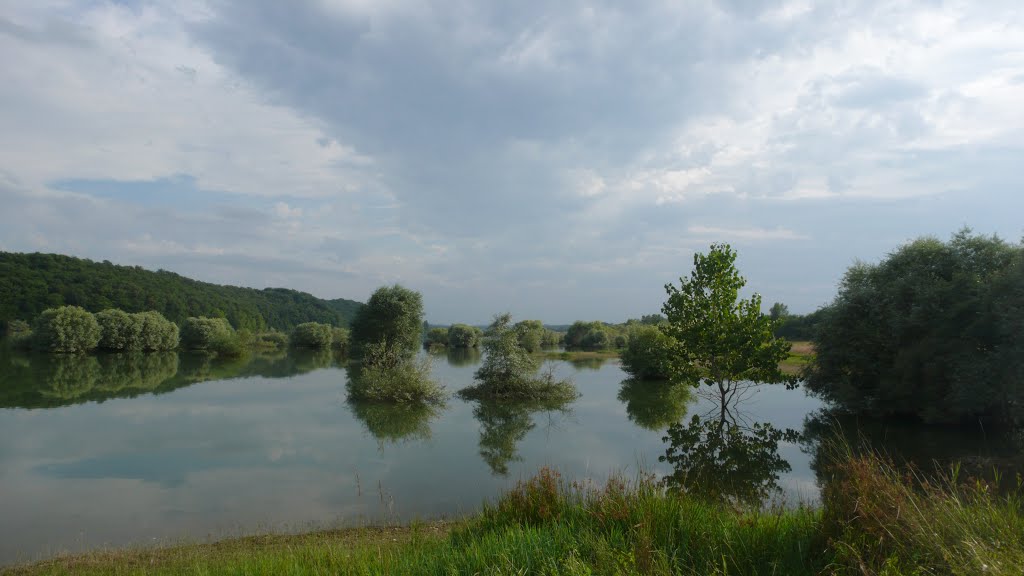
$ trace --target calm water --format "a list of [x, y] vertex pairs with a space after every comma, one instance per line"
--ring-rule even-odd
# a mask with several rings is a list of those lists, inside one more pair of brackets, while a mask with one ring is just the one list
[[[715, 400], [694, 394], [689, 388], [652, 387], [629, 382], [616, 362], [553, 363], [558, 375], [572, 377], [583, 396], [563, 410], [539, 410], [532, 406], [471, 404], [455, 397], [442, 409], [408, 409], [346, 403], [347, 372], [328, 354], [265, 355], [226, 363], [189, 355], [34, 357], [0, 353], [0, 565], [104, 546], [198, 540], [263, 531], [278, 531], [452, 516], [468, 513], [544, 465], [555, 466], [567, 477], [603, 479], [613, 472], [632, 474], [639, 469], [686, 478], [714, 477], [735, 463], [723, 460], [722, 429], [779, 431], [774, 449], [744, 456], [746, 465], [756, 468], [735, 476], [734, 496], [766, 495], [789, 502], [814, 502], [819, 493], [814, 468], [815, 437], [826, 425], [812, 417], [822, 406], [800, 391], [768, 386], [749, 389], [746, 400], [724, 412]], [[480, 355], [435, 356], [434, 373], [452, 392], [470, 384]], [[677, 458], [674, 463], [658, 461], [671, 446]], [[671, 442], [663, 441], [670, 424], [680, 422]], [[965, 441], [963, 451], [977, 450], [977, 442]]]

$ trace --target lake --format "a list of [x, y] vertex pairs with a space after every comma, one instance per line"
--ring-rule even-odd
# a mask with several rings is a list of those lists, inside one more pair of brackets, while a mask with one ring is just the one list
[[[690, 387], [669, 388], [629, 382], [616, 361], [550, 362], [557, 375], [573, 379], [582, 396], [563, 410], [545, 410], [530, 406], [466, 402], [455, 396], [440, 410], [351, 404], [346, 401], [347, 370], [329, 353], [258, 355], [228, 362], [189, 354], [116, 355], [92, 357], [21, 356], [6, 350], [0, 358], [0, 565], [102, 547], [204, 540], [268, 531], [289, 531], [459, 516], [479, 510], [480, 505], [546, 465], [556, 468], [568, 479], [603, 479], [614, 472], [632, 476], [639, 470], [691, 480], [711, 479], [723, 498], [767, 498], [788, 504], [814, 503], [819, 495], [814, 452], [823, 427], [820, 401], [781, 386], [751, 386], [725, 412], [715, 398], [695, 394]], [[453, 392], [470, 384], [481, 356], [466, 352], [434, 357], [433, 374]], [[778, 432], [768, 444], [750, 443], [740, 459], [722, 456], [736, 436], [723, 434], [723, 421], [727, 430]], [[991, 452], [993, 444], [957, 435], [957, 455]], [[938, 458], [950, 445], [942, 435], [926, 434], [906, 445], [928, 444]], [[681, 422], [670, 442], [664, 440], [670, 423]], [[885, 430], [884, 441], [908, 435]], [[659, 462], [669, 449], [677, 458]], [[723, 470], [736, 482], [723, 481]]]

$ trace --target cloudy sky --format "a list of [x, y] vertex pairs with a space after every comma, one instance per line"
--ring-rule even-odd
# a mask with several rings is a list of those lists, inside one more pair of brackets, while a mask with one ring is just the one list
[[831, 300], [841, 273], [857, 259], [873, 261], [907, 240], [927, 233], [945, 238], [964, 225], [1018, 241], [1024, 231], [1024, 16], [1019, 0], [888, 2], [767, 1], [515, 2], [368, 0], [190, 0], [184, 1], [0, 0], [0, 250], [53, 252], [169, 270], [217, 283], [298, 288], [325, 297], [364, 299], [379, 285], [399, 282], [423, 292], [431, 322], [484, 322], [500, 310], [557, 323], [587, 318], [619, 321], [659, 310], [666, 284], [689, 272], [693, 254], [720, 240], [734, 245], [751, 288], [802, 313]]

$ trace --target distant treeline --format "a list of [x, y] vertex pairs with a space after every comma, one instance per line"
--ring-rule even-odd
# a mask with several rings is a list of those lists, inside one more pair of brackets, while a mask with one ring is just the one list
[[153, 311], [180, 325], [189, 317], [224, 317], [237, 329], [257, 332], [269, 329], [288, 331], [306, 321], [346, 327], [362, 304], [348, 299], [324, 300], [303, 292], [280, 288], [258, 289], [218, 285], [197, 281], [163, 270], [153, 272], [137, 266], [123, 266], [60, 255], [35, 253], [31, 254], [0, 252], [0, 334], [11, 320], [33, 321], [46, 309], [67, 305], [79, 306], [91, 312], [115, 308], [131, 313]]

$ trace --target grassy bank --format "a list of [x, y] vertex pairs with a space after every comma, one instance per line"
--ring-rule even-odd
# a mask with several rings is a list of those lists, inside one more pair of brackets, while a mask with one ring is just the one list
[[58, 559], [11, 570], [11, 574], [372, 574], [807, 574], [915, 575], [922, 574], [1024, 574], [1024, 522], [1019, 495], [998, 496], [983, 483], [950, 476], [939, 481], [905, 473], [877, 455], [857, 456], [847, 454], [831, 468], [834, 479], [825, 489], [821, 509], [741, 510], [668, 493], [649, 477], [630, 482], [614, 478], [604, 485], [566, 481], [555, 472], [543, 470], [470, 519], [454, 524], [424, 524], [395, 529], [379, 528], [237, 539], [218, 543], [152, 550], [102, 552]]

